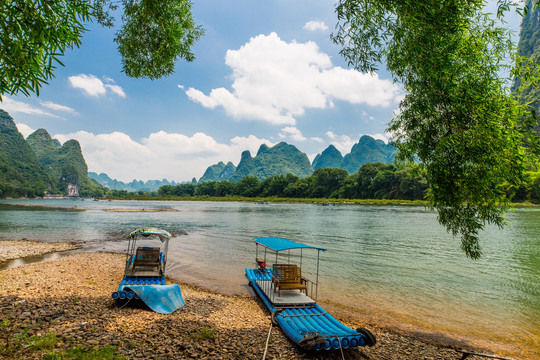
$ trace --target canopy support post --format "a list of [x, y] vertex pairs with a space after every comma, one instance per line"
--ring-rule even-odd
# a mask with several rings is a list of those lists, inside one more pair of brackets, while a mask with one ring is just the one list
[[316, 281], [316, 291], [315, 300], [317, 300], [318, 294], [318, 288], [319, 274], [319, 270], [320, 254], [320, 250], [318, 250], [317, 255], [318, 253], [317, 260], [317, 264]]

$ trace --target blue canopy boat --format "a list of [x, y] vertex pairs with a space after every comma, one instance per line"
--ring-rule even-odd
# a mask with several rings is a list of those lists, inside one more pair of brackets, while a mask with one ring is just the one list
[[[128, 245], [124, 276], [117, 291], [112, 293], [112, 298], [119, 302], [125, 302], [134, 299], [140, 299], [153, 310], [159, 313], [168, 314], [173, 312], [185, 305], [180, 289], [179, 284], [166, 285], [165, 276], [165, 270], [167, 258], [168, 246], [171, 234], [164, 230], [153, 228], [144, 228], [133, 231], [128, 237]], [[146, 245], [153, 245], [151, 246], [137, 246], [139, 241], [144, 241]]]
[[[286, 239], [273, 237], [263, 237], [252, 239], [256, 244], [256, 269], [245, 268], [245, 272], [251, 286], [267, 307], [271, 313], [272, 324], [279, 326], [292, 341], [307, 350], [325, 350], [345, 348], [355, 348], [359, 346], [373, 346], [377, 342], [374, 336], [369, 330], [362, 328], [352, 329], [342, 324], [317, 304], [318, 282], [320, 252], [326, 249], [294, 242]], [[302, 252], [305, 249], [317, 250], [317, 267], [315, 280], [311, 281], [302, 275]], [[300, 250], [299, 265], [290, 263], [291, 257], [290, 250]], [[267, 249], [275, 254], [275, 262], [270, 268], [267, 264]], [[286, 250], [288, 254], [287, 262], [278, 263], [278, 254]], [[259, 246], [264, 247], [264, 255], [259, 258]]]

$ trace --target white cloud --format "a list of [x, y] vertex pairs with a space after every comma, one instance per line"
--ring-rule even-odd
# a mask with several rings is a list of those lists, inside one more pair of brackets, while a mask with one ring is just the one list
[[184, 86], [180, 84], [176, 85], [179, 87], [177, 88], [184, 90]]
[[[124, 98], [126, 97], [124, 92], [122, 88], [117, 85], [105, 84], [100, 79], [93, 75], [79, 74], [80, 75], [72, 76], [68, 77], [68, 81], [72, 87], [81, 89], [87, 94], [96, 97], [104, 95], [108, 92], [108, 90]], [[110, 78], [104, 78], [108, 82], [113, 82], [114, 80]]]
[[120, 86], [116, 85], [107, 84], [103, 85], [108, 89], [110, 90], [114, 93], [123, 98], [127, 97], [126, 96], [123, 90]]
[[5, 96], [0, 104], [1, 108], [11, 114], [16, 113], [23, 113], [33, 115], [38, 115], [49, 116], [57, 118], [59, 117], [41, 108], [33, 106], [29, 104], [6, 97]]
[[31, 134], [36, 130], [34, 129], [23, 123], [17, 123], [15, 124], [18, 130], [24, 137], [24, 138], [29, 137], [27, 136]]
[[326, 136], [331, 140], [330, 143], [334, 145], [342, 154], [345, 154], [350, 152], [353, 145], [358, 142], [358, 139], [351, 139], [349, 136], [345, 135], [337, 135], [331, 131], [327, 131]]
[[322, 21], [309, 21], [304, 25], [303, 29], [309, 31], [326, 31], [328, 30], [328, 26]]
[[296, 141], [305, 141], [308, 139], [307, 138], [303, 136], [300, 130], [295, 127], [284, 127], [278, 135], [281, 139], [289, 138]]
[[211, 109], [222, 107], [229, 116], [238, 119], [265, 121], [277, 125], [295, 125], [297, 116], [302, 116], [308, 108], [322, 109], [332, 107], [335, 99], [355, 104], [366, 104], [385, 107], [391, 105], [398, 94], [398, 87], [388, 80], [381, 79], [376, 75], [363, 74], [354, 70], [349, 70], [333, 66], [329, 56], [321, 51], [314, 42], [298, 43], [294, 41], [288, 43], [281, 40], [275, 32], [268, 35], [258, 35], [237, 50], [228, 50], [225, 59], [226, 64], [232, 69], [232, 89], [218, 88], [212, 89], [208, 95], [195, 88], [190, 88], [185, 92], [191, 100]]
[[246, 137], [234, 137], [227, 143], [220, 143], [210, 136], [200, 132], [190, 136], [160, 131], [138, 141], [121, 132], [115, 132], [107, 134], [94, 134], [83, 130], [75, 133], [54, 135], [62, 143], [70, 139], [77, 139], [81, 145], [82, 150], [90, 171], [107, 173], [111, 177], [122, 181], [158, 179], [167, 178], [168, 180], [183, 181], [190, 180], [195, 177], [200, 179], [207, 167], [220, 161], [232, 161], [237, 165], [243, 150], [249, 150], [254, 154], [262, 143], [272, 146], [272, 142], [252, 136]]
[[52, 110], [65, 112], [70, 113], [74, 115], [78, 115], [77, 111], [70, 107], [54, 103], [50, 101], [41, 101], [40, 99], [39, 103], [43, 106], [48, 108]]

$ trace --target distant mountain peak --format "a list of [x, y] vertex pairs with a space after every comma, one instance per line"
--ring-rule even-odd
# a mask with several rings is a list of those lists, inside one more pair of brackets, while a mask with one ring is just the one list
[[314, 170], [321, 168], [341, 168], [343, 160], [343, 157], [340, 151], [336, 149], [334, 145], [329, 145], [322, 153], [317, 155], [314, 160], [312, 164]]
[[269, 147], [265, 144], [261, 144], [257, 153], [257, 157], [258, 156], [263, 153], [267, 151], [268, 151]]
[[301, 177], [307, 177], [313, 173], [313, 169], [306, 154], [300, 151], [294, 146], [284, 142], [280, 142], [272, 147], [262, 144], [256, 156], [253, 159], [248, 151], [244, 151], [235, 173], [230, 179], [232, 181], [238, 181], [247, 176], [254, 176], [261, 180], [274, 175], [285, 175], [289, 173]]

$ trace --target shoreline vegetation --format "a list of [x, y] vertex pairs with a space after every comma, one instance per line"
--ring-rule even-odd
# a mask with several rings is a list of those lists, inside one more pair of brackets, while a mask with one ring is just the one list
[[[302, 204], [312, 204], [324, 206], [329, 205], [382, 205], [405, 206], [419, 206], [430, 207], [429, 201], [425, 200], [376, 199], [355, 199], [333, 198], [302, 198], [270, 197], [248, 197], [232, 195], [224, 196], [220, 197], [203, 195], [199, 196], [164, 196], [136, 195], [104, 197], [105, 198], [89, 198], [95, 201], [120, 201], [124, 200], [131, 201], [174, 201], [229, 202], [237, 202], [254, 203], [265, 205], [275, 203]], [[43, 205], [31, 204], [14, 204], [4, 203], [1, 205], [17, 207], [30, 207], [36, 209], [56, 209], [66, 211], [84, 211], [84, 208]], [[105, 209], [102, 211], [115, 212], [142, 212], [177, 211], [179, 210], [168, 208], [144, 208], [132, 209], [115, 208], [111, 209]], [[522, 202], [511, 203], [512, 208], [529, 207], [540, 207], [540, 203]], [[2, 200], [32, 200], [31, 198], [10, 198]], [[73, 197], [71, 198], [63, 198], [75, 201], [82, 198]], [[54, 198], [36, 198], [49, 200]]]
[[[109, 295], [116, 289], [123, 274], [124, 255], [112, 253], [76, 253], [58, 259], [23, 265], [0, 272], [0, 358], [50, 359], [189, 359], [261, 359], [270, 326], [270, 314], [256, 296], [226, 295], [184, 283], [179, 283], [187, 306], [169, 315], [157, 314], [142, 306], [117, 307]], [[442, 335], [429, 335], [386, 328], [361, 315], [351, 316], [347, 309], [325, 304], [336, 317], [350, 327], [368, 326], [377, 336], [377, 345], [371, 348], [343, 349], [346, 359], [451, 359], [460, 357], [459, 349], [486, 352]], [[269, 340], [267, 359], [341, 359], [341, 352], [304, 352], [290, 342], [278, 328], [273, 328]], [[20, 256], [30, 256], [28, 242], [8, 241], [19, 247]], [[55, 251], [55, 243], [42, 243], [44, 252]], [[471, 360], [482, 359], [482, 357], [470, 356]], [[176, 281], [168, 278], [167, 283]]]

